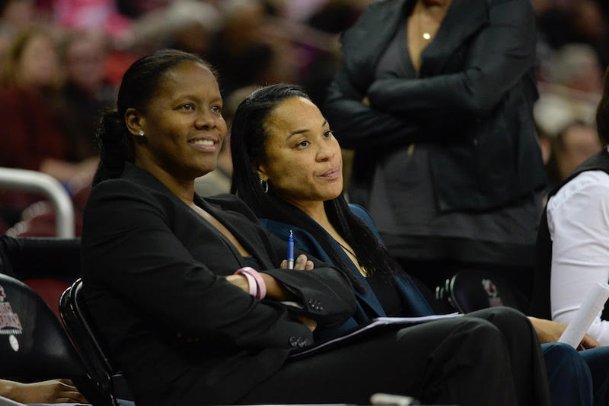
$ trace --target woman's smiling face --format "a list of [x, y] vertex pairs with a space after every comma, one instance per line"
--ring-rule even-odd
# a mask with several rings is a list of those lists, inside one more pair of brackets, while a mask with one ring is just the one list
[[[214, 75], [208, 68], [199, 63], [187, 61], [179, 64], [167, 71], [145, 111], [135, 113], [136, 126], [131, 126], [135, 139], [136, 157], [138, 165], [154, 172], [160, 170], [179, 180], [190, 180], [210, 172], [216, 168], [218, 154], [227, 131], [227, 127], [222, 115], [222, 100], [218, 84]], [[141, 139], [137, 137], [141, 129], [144, 135]]]
[[278, 104], [269, 115], [264, 124], [267, 136], [264, 148], [265, 158], [258, 168], [260, 178], [268, 181], [271, 189], [277, 196], [299, 207], [314, 202], [324, 201], [336, 198], [342, 191], [343, 187], [341, 150], [337, 141], [334, 137], [327, 122], [317, 107], [311, 101], [301, 97], [291, 97]]

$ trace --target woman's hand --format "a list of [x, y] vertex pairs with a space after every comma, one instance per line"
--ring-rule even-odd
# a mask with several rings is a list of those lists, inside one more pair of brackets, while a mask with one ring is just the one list
[[[293, 300], [294, 296], [289, 291], [285, 289], [277, 282], [275, 278], [268, 274], [261, 272], [260, 275], [264, 281], [266, 288], [266, 296], [267, 298], [279, 301], [288, 300]], [[227, 281], [243, 290], [244, 292], [249, 293], [249, 284], [247, 278], [241, 274], [225, 276]], [[314, 269], [314, 263], [307, 259], [306, 255], [300, 254], [296, 260], [294, 266], [294, 270], [310, 270]], [[282, 269], [287, 269], [287, 262], [285, 259], [280, 265]]]
[[[314, 263], [307, 258], [306, 255], [302, 254], [296, 258], [294, 265], [294, 270], [310, 270], [314, 269]], [[281, 270], [282, 269], [288, 269], [288, 262], [287, 260], [283, 260], [280, 265]]]
[[[529, 318], [537, 334], [540, 343], [557, 342], [567, 326], [566, 324], [544, 319], [540, 319], [532, 317]], [[599, 346], [598, 342], [587, 334], [582, 340], [578, 348], [587, 349], [595, 348]]]
[[63, 379], [59, 380], [52, 380], [27, 384], [9, 381], [0, 380], [0, 394], [10, 399], [23, 403], [89, 403], [83, 395], [78, 390], [70, 380]]

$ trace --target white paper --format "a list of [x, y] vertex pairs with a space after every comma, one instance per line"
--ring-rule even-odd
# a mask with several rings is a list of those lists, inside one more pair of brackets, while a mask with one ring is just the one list
[[567, 343], [574, 348], [577, 348], [590, 326], [599, 315], [603, 309], [605, 303], [609, 297], [609, 285], [605, 283], [596, 283], [588, 293], [575, 315], [561, 336], [559, 342]]

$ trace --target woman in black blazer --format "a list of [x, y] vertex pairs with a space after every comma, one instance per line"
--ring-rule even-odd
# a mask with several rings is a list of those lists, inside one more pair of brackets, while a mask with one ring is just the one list
[[528, 0], [388, 0], [373, 3], [342, 37], [342, 62], [329, 91], [324, 111], [343, 147], [355, 150], [349, 189], [350, 202], [364, 205], [374, 219], [389, 251], [408, 272], [426, 283], [432, 290], [453, 274], [464, 269], [481, 269], [505, 277], [515, 288], [525, 310], [529, 298], [534, 264], [536, 228], [542, 207], [540, 192], [546, 180], [531, 109], [537, 96], [534, 74], [536, 34], [533, 8]]
[[[168, 49], [136, 61], [125, 74], [118, 94], [117, 111], [105, 115], [100, 130], [101, 162], [85, 213], [82, 241], [83, 280], [86, 303], [114, 359], [123, 370], [139, 405], [172, 405], [290, 403], [368, 403], [372, 393], [385, 392], [406, 395], [417, 392], [425, 402], [493, 405], [548, 404], [547, 386], [543, 378], [518, 385], [506, 371], [516, 370], [543, 376], [536, 340], [526, 319], [514, 312], [505, 322], [513, 328], [507, 335], [485, 320], [458, 318], [408, 328], [409, 334], [390, 332], [298, 359], [289, 357], [292, 352], [314, 345], [312, 331], [318, 326], [332, 327], [346, 320], [356, 308], [348, 274], [298, 256], [294, 270], [278, 269], [286, 251], [286, 243], [271, 237], [259, 226], [252, 212], [234, 195], [201, 200], [194, 192], [194, 179], [213, 170], [227, 128], [221, 115], [222, 102], [217, 81], [208, 65], [193, 55]], [[523, 355], [521, 345], [524, 335], [528, 352]]]

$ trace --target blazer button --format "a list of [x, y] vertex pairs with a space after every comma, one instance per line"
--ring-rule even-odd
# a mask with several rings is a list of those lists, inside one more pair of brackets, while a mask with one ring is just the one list
[[299, 337], [294, 336], [290, 336], [289, 339], [289, 343], [291, 347], [297, 347], [299, 343]]

